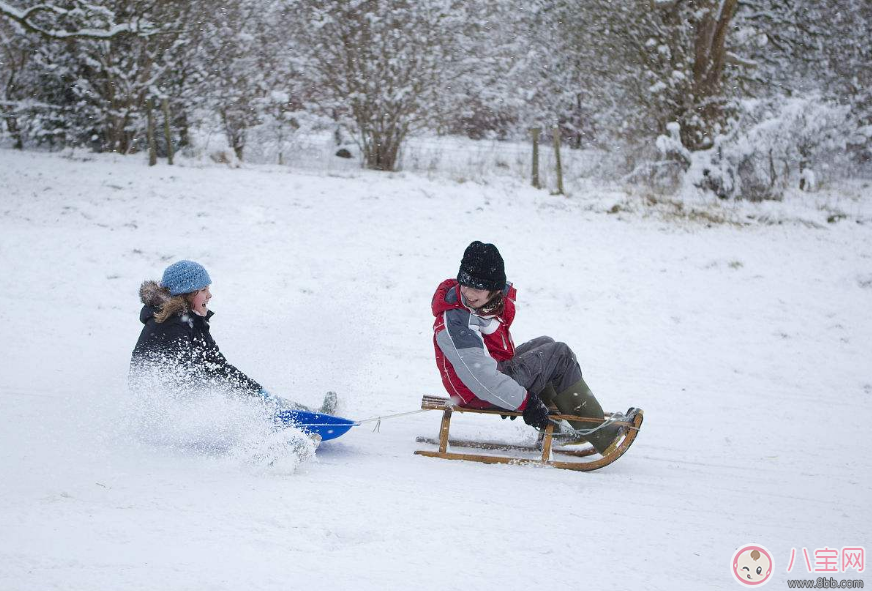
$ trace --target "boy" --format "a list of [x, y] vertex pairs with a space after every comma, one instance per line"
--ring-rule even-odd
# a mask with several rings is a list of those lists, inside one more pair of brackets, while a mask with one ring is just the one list
[[[436, 361], [445, 387], [455, 404], [475, 408], [500, 408], [522, 412], [525, 423], [543, 431], [548, 426], [548, 404], [553, 404], [561, 413], [589, 418], [604, 419], [601, 406], [582, 378], [582, 372], [574, 354], [567, 345], [545, 336], [534, 339], [515, 348], [510, 332], [515, 313], [516, 290], [506, 279], [503, 260], [496, 246], [474, 240], [464, 252], [457, 278], [444, 280], [436, 290], [431, 304], [434, 317], [434, 342]], [[606, 456], [619, 441], [623, 433], [620, 426], [607, 425], [585, 436], [598, 452]], [[590, 429], [592, 424], [573, 422], [573, 429]]]

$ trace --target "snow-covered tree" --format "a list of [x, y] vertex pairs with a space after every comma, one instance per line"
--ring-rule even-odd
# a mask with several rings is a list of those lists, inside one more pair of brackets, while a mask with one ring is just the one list
[[[759, 97], [804, 97], [814, 96], [848, 105], [860, 127], [872, 125], [872, 5], [868, 0], [798, 0], [790, 3], [777, 0], [742, 0], [736, 18], [741, 50], [756, 65], [741, 78], [746, 93]], [[867, 143], [861, 155], [872, 161], [872, 144]]]
[[242, 0], [223, 4], [214, 17], [202, 24], [204, 32], [193, 61], [197, 64], [192, 100], [216, 115], [229, 144], [239, 159], [243, 159], [249, 130], [269, 119], [273, 126], [282, 124], [283, 130], [275, 129], [280, 133], [293, 131], [294, 122], [287, 114], [301, 109], [304, 87], [295, 69], [296, 52], [290, 34], [295, 16], [284, 1]]
[[360, 147], [367, 167], [378, 170], [394, 170], [397, 164], [401, 146], [410, 131], [434, 123], [446, 103], [445, 96], [452, 93], [451, 83], [457, 72], [456, 67], [466, 61], [460, 41], [471, 4], [454, 0], [300, 0], [294, 5], [301, 17], [297, 35], [302, 56], [301, 65], [311, 85], [317, 89], [316, 103], [325, 114], [335, 114], [349, 126]]
[[21, 112], [24, 108], [22, 101], [26, 98], [28, 82], [25, 78], [28, 73], [28, 67], [33, 49], [31, 44], [22, 42], [20, 32], [16, 34], [16, 26], [11, 22], [0, 19], [0, 64], [4, 65], [0, 73], [0, 116], [4, 120], [7, 130], [13, 141], [15, 148], [22, 149], [24, 145]]
[[143, 149], [149, 106], [168, 101], [174, 142], [187, 145], [195, 127], [219, 129], [240, 160], [252, 141], [282, 146], [300, 125], [317, 128], [326, 120], [355, 137], [367, 167], [390, 171], [400, 165], [403, 140], [417, 130], [482, 137], [527, 137], [528, 127], [558, 127], [571, 146], [597, 145], [625, 155], [629, 170], [659, 160], [656, 138], [667, 138], [682, 150], [704, 151], [738, 133], [748, 138], [749, 121], [762, 121], [760, 113], [745, 110], [749, 96], [762, 101], [779, 114], [789, 99], [800, 98], [850, 107], [846, 135], [856, 163], [872, 162], [872, 4], [867, 0], [585, 0], [187, 0], [0, 0], [0, 110], [4, 134], [19, 148], [30, 142], [63, 142], [128, 153]]
[[0, 0], [0, 17], [16, 23], [29, 32], [40, 35], [45, 38], [57, 40], [80, 39], [108, 39], [129, 35], [147, 36], [158, 32], [149, 21], [143, 19], [137, 14], [129, 14], [127, 21], [121, 21], [110, 8], [99, 2], [86, 2], [82, 0], [73, 0], [69, 2], [58, 3], [46, 2], [24, 2], [25, 6], [19, 6]]
[[736, 6], [736, 0], [623, 0], [619, 2], [592, 0], [583, 3], [562, 1], [539, 0], [531, 3], [527, 14], [531, 53], [528, 59], [532, 100], [545, 120], [552, 125], [556, 123], [573, 138], [573, 145], [579, 146], [583, 137], [607, 144], [617, 139], [632, 144], [651, 146], [655, 137], [666, 134], [669, 123], [679, 123], [684, 146], [693, 149], [705, 148], [725, 124], [727, 107], [732, 96], [727, 69], [731, 25]]
[[[48, 113], [62, 114], [47, 136], [73, 143], [90, 145], [98, 149], [127, 153], [137, 149], [145, 129], [146, 107], [150, 99], [162, 97], [162, 88], [185, 46], [184, 36], [194, 2], [179, 3], [169, 0], [103, 0], [98, 3], [71, 2], [62, 9], [33, 12], [25, 8], [23, 14], [30, 19], [28, 26], [21, 25], [18, 19], [12, 19], [20, 28], [17, 36], [21, 42], [33, 44], [37, 41], [30, 63], [40, 70], [28, 92], [30, 99], [44, 107], [38, 116], [45, 120]], [[148, 34], [129, 34], [144, 27], [147, 22]], [[161, 23], [159, 31], [150, 23]], [[45, 124], [40, 127], [45, 136]], [[112, 34], [103, 34], [108, 28]]]
[[629, 92], [627, 96], [638, 107], [632, 125], [648, 136], [665, 133], [668, 123], [676, 122], [680, 124], [682, 144], [692, 150], [710, 147], [714, 136], [722, 130], [731, 94], [725, 80], [731, 23], [736, 7], [736, 0], [655, 1], [637, 0], [625, 3], [621, 21], [614, 24], [626, 39], [624, 62], [627, 67], [619, 82]]
[[184, 54], [187, 44], [185, 36], [194, 3], [189, 2], [181, 3], [170, 0], [116, 0], [114, 8], [121, 14], [135, 14], [162, 24], [164, 33], [147, 37], [126, 36], [107, 40], [83, 40], [76, 43], [78, 50], [78, 78], [73, 88], [79, 103], [100, 126], [95, 130], [101, 149], [125, 153], [135, 150], [143, 139], [147, 110], [152, 102], [164, 98], [178, 61]]
[[442, 118], [436, 125], [436, 130], [442, 133], [462, 134], [474, 139], [491, 138], [505, 139], [513, 135], [523, 135], [528, 124], [523, 114], [530, 99], [528, 75], [526, 69], [530, 53], [530, 46], [524, 21], [528, 8], [511, 0], [482, 0], [465, 9], [465, 25], [456, 31], [457, 60], [452, 66], [449, 82], [443, 90], [439, 110]]

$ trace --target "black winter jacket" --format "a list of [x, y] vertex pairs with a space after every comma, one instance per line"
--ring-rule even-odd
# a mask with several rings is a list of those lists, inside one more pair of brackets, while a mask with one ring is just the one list
[[132, 354], [130, 372], [130, 384], [135, 389], [142, 384], [156, 385], [172, 388], [188, 387], [229, 389], [255, 395], [262, 389], [261, 385], [230, 364], [220, 351], [210, 332], [209, 322], [214, 313], [209, 311], [205, 317], [192, 312], [180, 313], [172, 316], [162, 323], [156, 322], [155, 317], [167, 296], [155, 282], [146, 282], [139, 291], [144, 305], [140, 313], [140, 320], [144, 326]]

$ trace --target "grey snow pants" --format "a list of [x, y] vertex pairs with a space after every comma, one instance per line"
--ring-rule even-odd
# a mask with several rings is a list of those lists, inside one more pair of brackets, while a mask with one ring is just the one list
[[516, 347], [514, 358], [498, 363], [498, 370], [510, 377], [523, 387], [538, 396], [550, 385], [559, 394], [582, 379], [582, 373], [574, 353], [565, 343], [557, 342], [547, 336], [541, 336]]

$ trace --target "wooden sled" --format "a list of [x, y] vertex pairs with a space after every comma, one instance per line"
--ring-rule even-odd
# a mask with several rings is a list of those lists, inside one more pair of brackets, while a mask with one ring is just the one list
[[[450, 420], [454, 412], [514, 416], [522, 416], [521, 412], [509, 411], [501, 409], [475, 409], [456, 406], [451, 404], [448, 398], [425, 395], [422, 400], [421, 409], [426, 410], [442, 410], [443, 414], [438, 439], [419, 437], [415, 441], [438, 445], [438, 451], [418, 450], [413, 453], [419, 455], [454, 460], [463, 460], [494, 464], [537, 465], [580, 471], [592, 471], [613, 463], [627, 451], [637, 436], [643, 420], [643, 410], [633, 408], [625, 420], [615, 421], [613, 424], [625, 427], [623, 438], [604, 455], [600, 455], [591, 445], [581, 448], [570, 448], [554, 444], [554, 423], [549, 425], [537, 445], [516, 445], [491, 442], [481, 442], [453, 439], [449, 439]], [[450, 447], [459, 447], [506, 451], [523, 451], [541, 453], [541, 458], [537, 459], [517, 457], [449, 452]], [[551, 418], [557, 420], [565, 420], [596, 424], [602, 424], [604, 420], [569, 415], [551, 414]], [[577, 458], [598, 457], [592, 460], [572, 461], [557, 461], [553, 459], [554, 454]], [[615, 416], [611, 413], [606, 413], [606, 419]]]

